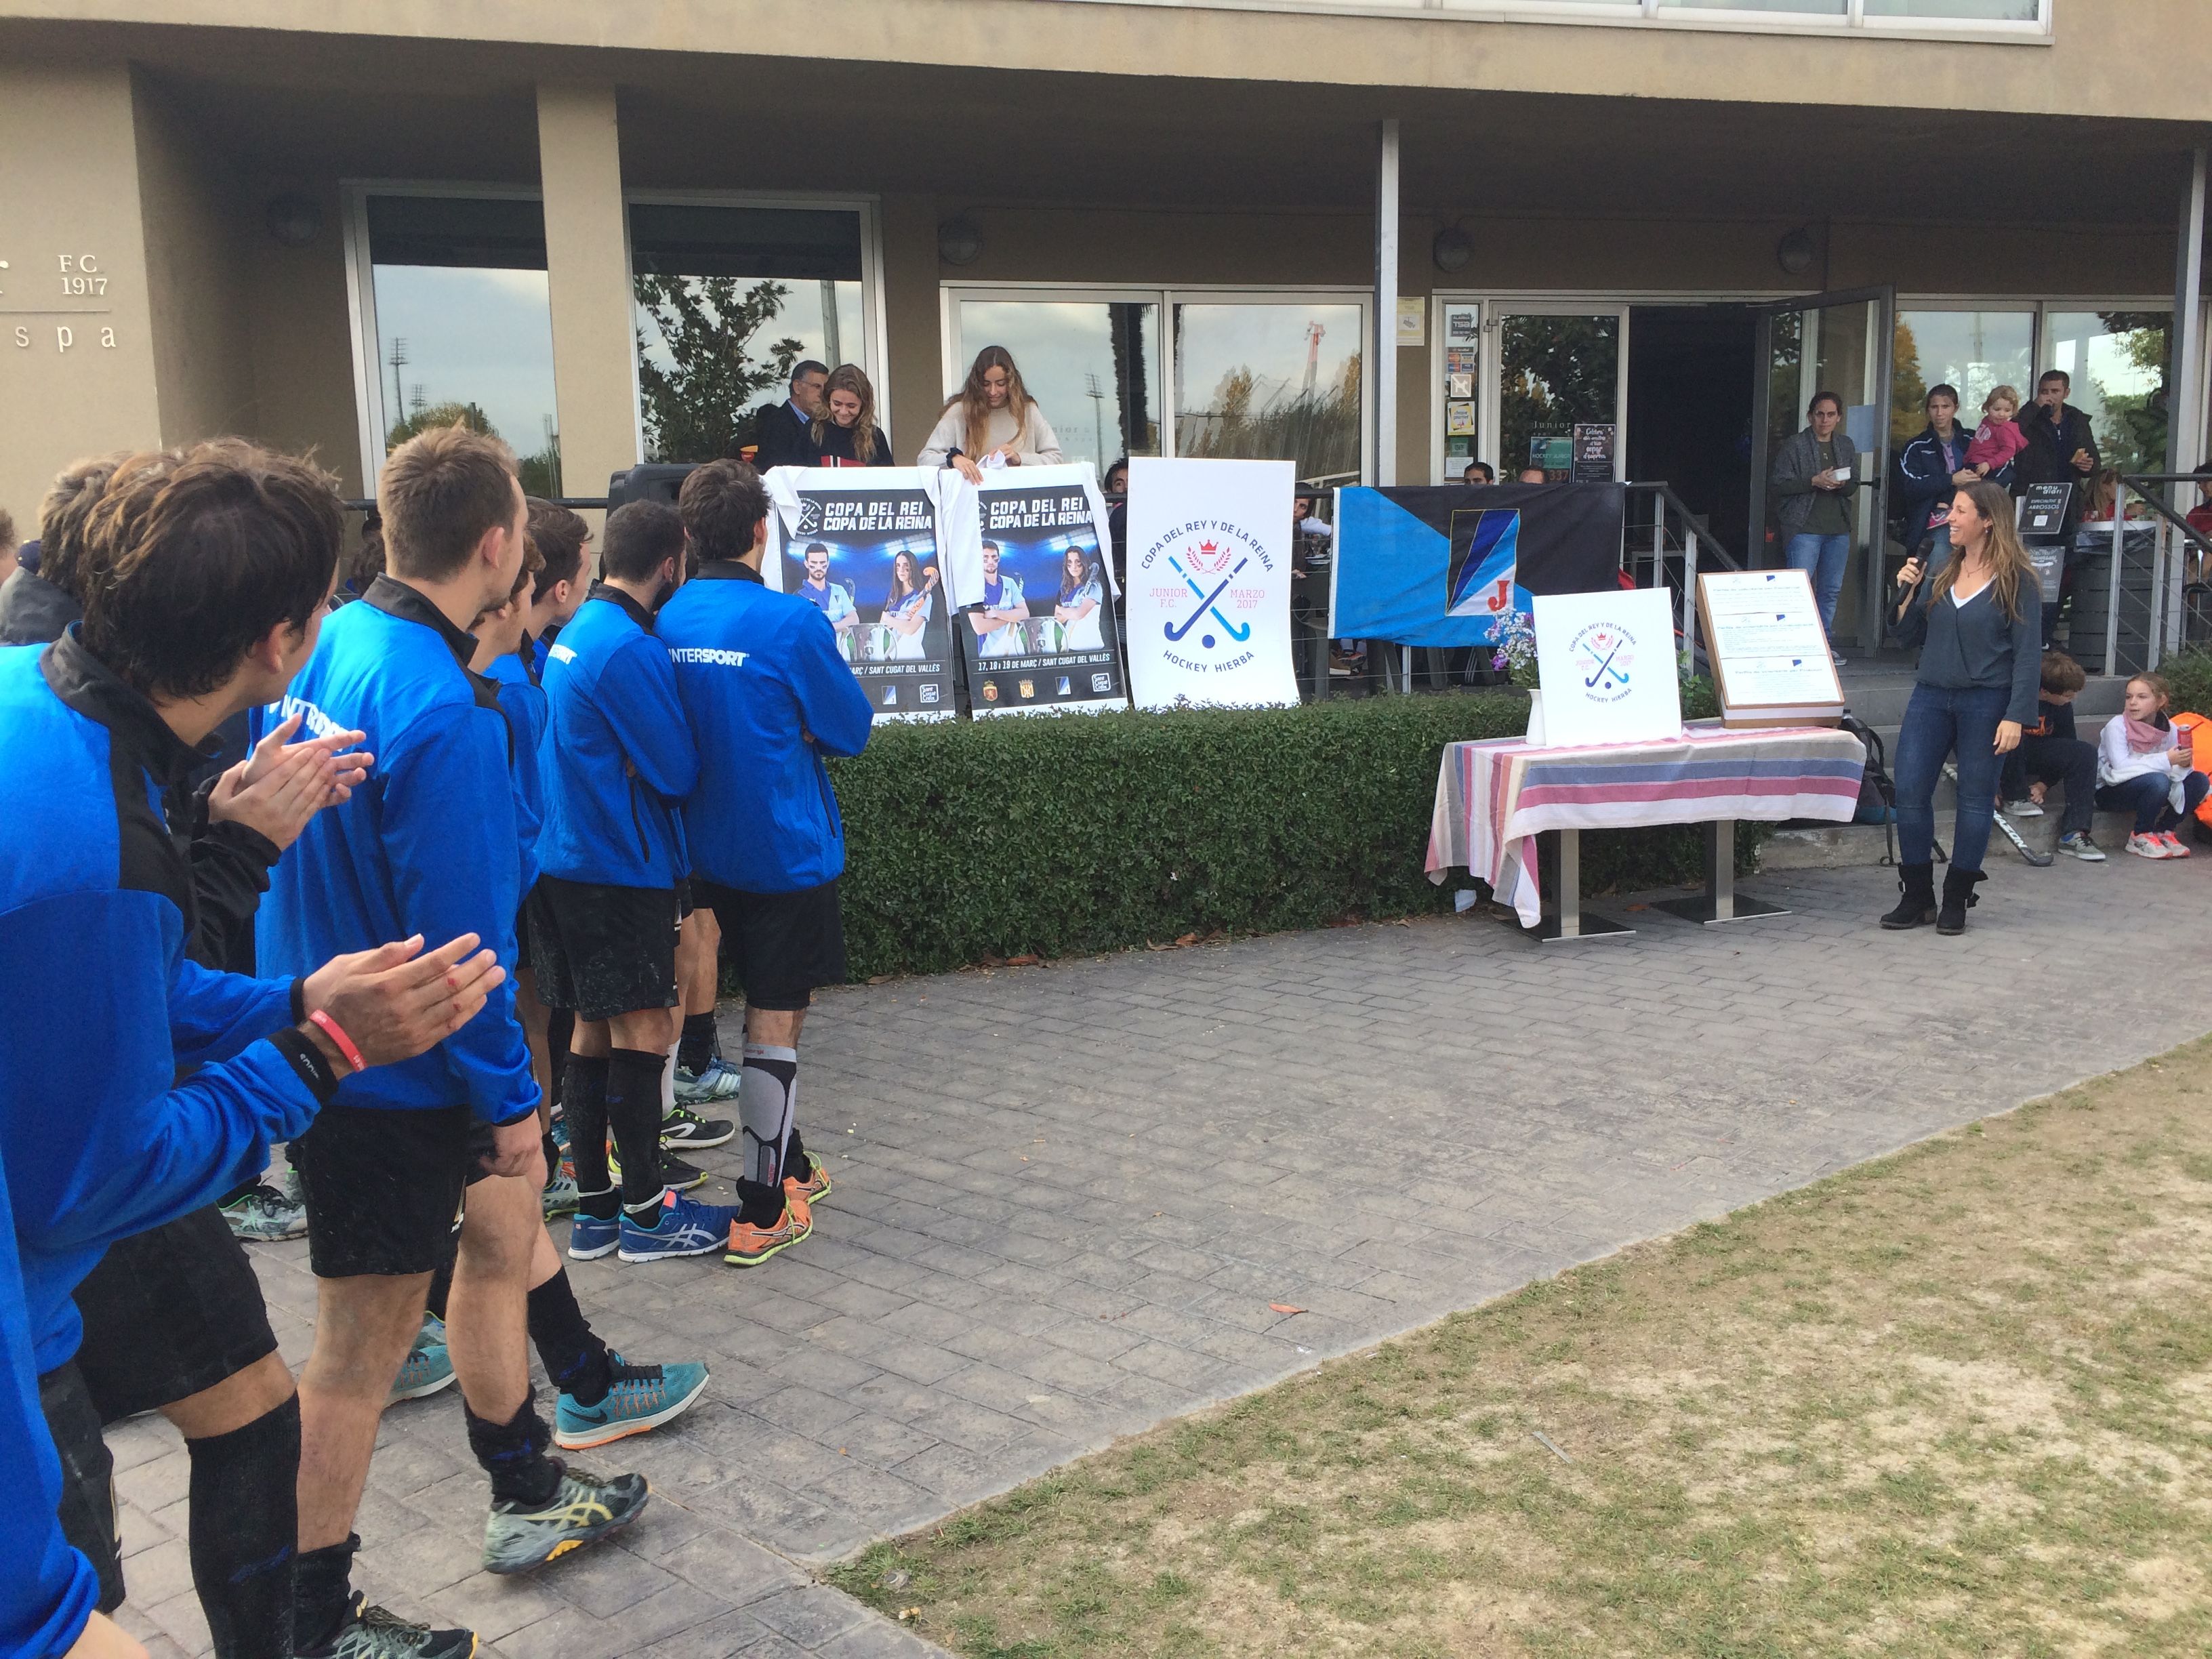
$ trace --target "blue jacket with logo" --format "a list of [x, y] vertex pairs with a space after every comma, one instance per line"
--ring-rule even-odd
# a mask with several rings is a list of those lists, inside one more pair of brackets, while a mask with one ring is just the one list
[[512, 773], [516, 795], [517, 824], [521, 855], [520, 890], [526, 896], [538, 877], [537, 844], [542, 830], [544, 801], [540, 759], [549, 714], [546, 696], [529, 659], [532, 644], [526, 638], [520, 653], [505, 654], [491, 663], [487, 677], [495, 683], [499, 702], [508, 720], [514, 739]]
[[652, 889], [671, 889], [690, 870], [678, 805], [698, 782], [700, 757], [678, 696], [674, 672], [649, 612], [622, 591], [598, 582], [548, 653], [544, 684], [550, 712], [541, 766], [547, 807], [538, 854], [543, 873], [576, 883]]
[[675, 666], [677, 687], [701, 750], [700, 782], [684, 807], [694, 867], [707, 880], [742, 890], [767, 893], [803, 890], [836, 878], [845, 868], [844, 836], [836, 797], [822, 756], [859, 754], [867, 740], [873, 714], [867, 697], [838, 650], [834, 629], [822, 611], [804, 598], [769, 592], [749, 565], [710, 560], [661, 610], [659, 630]]
[[98, 1595], [89, 1565], [63, 1544], [55, 1521], [60, 1474], [38, 1404], [37, 1377], [73, 1357], [82, 1331], [71, 1294], [110, 1244], [206, 1206], [264, 1167], [271, 1144], [304, 1131], [319, 1103], [300, 1069], [268, 1038], [298, 1018], [296, 986], [213, 972], [185, 957], [195, 911], [191, 872], [162, 806], [203, 757], [175, 738], [146, 701], [85, 651], [75, 629], [52, 646], [0, 649], [0, 774], [9, 780], [9, 809], [0, 815], [0, 958], [15, 968], [0, 1012], [0, 1206], [8, 1224], [0, 1245], [0, 1487], [12, 1496], [0, 1509], [0, 1653], [59, 1654], [73, 1642]]
[[299, 710], [310, 732], [359, 728], [376, 767], [344, 811], [319, 813], [276, 867], [256, 927], [262, 969], [305, 975], [331, 957], [421, 933], [428, 949], [474, 932], [510, 973], [477, 1017], [423, 1054], [345, 1078], [337, 1097], [356, 1107], [404, 1110], [468, 1105], [481, 1121], [501, 1125], [534, 1113], [538, 1096], [513, 997], [520, 873], [512, 732], [492, 684], [467, 671], [474, 642], [413, 589], [387, 575], [324, 622], [319, 645], [283, 701], [255, 711], [254, 738]]

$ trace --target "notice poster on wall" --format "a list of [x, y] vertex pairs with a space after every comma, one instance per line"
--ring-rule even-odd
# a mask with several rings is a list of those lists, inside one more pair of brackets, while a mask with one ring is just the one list
[[878, 719], [945, 720], [956, 713], [954, 640], [938, 553], [933, 473], [915, 469], [776, 469], [764, 478], [774, 505], [763, 575], [771, 588], [804, 597], [821, 609], [836, 631], [839, 649], [867, 694]]
[[1664, 589], [1611, 590], [1535, 596], [1534, 611], [1547, 744], [1571, 746], [1662, 740], [1680, 736], [1682, 726], [1671, 599]]
[[1290, 644], [1291, 555], [1295, 465], [1287, 461], [1159, 459], [1139, 457], [1131, 462], [1127, 613], [1132, 689], [1139, 706], [1294, 704], [1299, 700]]
[[965, 659], [971, 713], [975, 715], [1124, 707], [1127, 698], [1113, 600], [1113, 576], [1103, 550], [1111, 545], [1107, 514], [1091, 466], [1087, 465], [986, 470], [981, 486], [970, 486], [954, 471], [939, 473], [939, 489], [955, 633]]

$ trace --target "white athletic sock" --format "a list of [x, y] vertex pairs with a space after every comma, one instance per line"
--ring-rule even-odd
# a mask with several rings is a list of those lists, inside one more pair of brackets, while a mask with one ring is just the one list
[[744, 1048], [738, 1103], [744, 1148], [744, 1177], [771, 1187], [779, 1187], [785, 1175], [785, 1161], [795, 1111], [797, 1051], [793, 1048], [747, 1043]]
[[667, 1062], [662, 1073], [661, 1085], [661, 1116], [665, 1120], [672, 1114], [676, 1105], [674, 1076], [676, 1069], [676, 1058], [681, 1041], [680, 1035], [677, 1041], [669, 1044]]

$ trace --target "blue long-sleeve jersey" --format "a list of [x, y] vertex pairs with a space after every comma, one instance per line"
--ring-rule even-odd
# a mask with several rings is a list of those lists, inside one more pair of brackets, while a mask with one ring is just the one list
[[264, 969], [303, 975], [328, 959], [419, 933], [432, 949], [474, 932], [510, 973], [475, 1018], [421, 1056], [345, 1078], [338, 1099], [367, 1109], [421, 1109], [465, 1104], [489, 1124], [514, 1122], [536, 1110], [538, 1094], [513, 996], [520, 872], [511, 729], [492, 684], [466, 670], [474, 643], [415, 590], [386, 575], [372, 583], [368, 596], [325, 619], [318, 648], [283, 701], [255, 711], [255, 738], [297, 711], [311, 732], [361, 729], [376, 768], [344, 811], [319, 813], [276, 867], [257, 920], [258, 958]]
[[769, 592], [750, 565], [710, 560], [662, 609], [658, 629], [675, 665], [677, 688], [699, 746], [702, 772], [684, 813], [695, 870], [708, 880], [742, 890], [780, 893], [818, 885], [841, 875], [846, 861], [842, 822], [822, 757], [857, 755], [866, 744], [873, 717], [867, 697], [839, 653], [833, 628], [820, 610], [803, 598]]
[[9, 1223], [0, 1252], [0, 1331], [8, 1367], [0, 1382], [0, 1483], [15, 1496], [0, 1513], [0, 1653], [59, 1654], [75, 1639], [97, 1594], [88, 1565], [62, 1544], [55, 1522], [60, 1475], [37, 1402], [36, 1378], [75, 1354], [82, 1329], [70, 1296], [109, 1244], [204, 1206], [264, 1167], [271, 1143], [304, 1131], [319, 1103], [300, 1068], [267, 1038], [297, 1018], [295, 985], [210, 972], [185, 957], [194, 911], [191, 873], [160, 803], [198, 761], [145, 701], [85, 651], [75, 629], [53, 646], [0, 649], [0, 773], [11, 780], [9, 810], [0, 817], [0, 959], [18, 966], [0, 1008], [0, 1194]]
[[[495, 683], [500, 704], [509, 722], [514, 741], [511, 772], [516, 795], [517, 827], [521, 860], [520, 890], [526, 896], [538, 875], [537, 846], [542, 830], [544, 805], [540, 761], [548, 718], [547, 701], [534, 668], [519, 653], [508, 653], [494, 660], [486, 676]], [[521, 651], [531, 652], [531, 643], [526, 639]]]
[[542, 872], [571, 882], [652, 889], [672, 888], [690, 869], [678, 805], [697, 784], [700, 757], [677, 694], [674, 672], [649, 612], [619, 590], [599, 582], [549, 652], [544, 678], [549, 718], [541, 766], [546, 813], [538, 847]]

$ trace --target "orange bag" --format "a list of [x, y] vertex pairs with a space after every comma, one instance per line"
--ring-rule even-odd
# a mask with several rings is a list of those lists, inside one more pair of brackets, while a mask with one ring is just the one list
[[[2170, 716], [2172, 725], [2179, 731], [2188, 731], [2191, 736], [2193, 769], [2212, 780], [2212, 718], [2192, 713], [2182, 713]], [[2206, 798], [2197, 809], [2196, 816], [2202, 823], [2212, 828], [2212, 792], [2208, 792]]]

